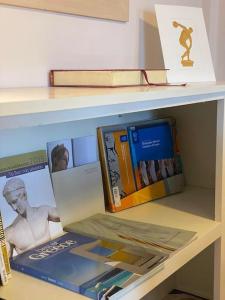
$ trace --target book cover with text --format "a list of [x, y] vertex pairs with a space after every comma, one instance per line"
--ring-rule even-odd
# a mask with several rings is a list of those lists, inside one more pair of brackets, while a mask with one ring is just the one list
[[135, 176], [137, 190], [140, 190], [150, 185], [153, 190], [157, 185], [158, 193], [159, 191], [158, 198], [166, 195], [172, 193], [182, 190], [183, 184], [183, 179], [181, 159], [177, 143], [177, 138], [175, 120], [171, 118], [155, 120], [151, 121], [147, 124], [131, 126], [128, 129], [131, 153], [133, 168]]
[[4, 227], [6, 242], [10, 256], [18, 254], [28, 250], [57, 236], [62, 234], [62, 227], [56, 207], [47, 161], [46, 151], [42, 150], [0, 159], [1, 164], [0, 175], [0, 206]]

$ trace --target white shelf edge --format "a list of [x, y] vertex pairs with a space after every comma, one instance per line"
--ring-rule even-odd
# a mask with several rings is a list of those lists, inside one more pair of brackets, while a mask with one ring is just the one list
[[224, 99], [225, 95], [225, 84], [211, 84], [201, 84], [189, 85], [186, 87], [166, 87], [148, 88], [144, 87], [117, 89], [76, 89], [60, 88], [18, 89], [0, 90], [0, 128], [10, 128], [31, 126], [49, 124], [94, 118], [129, 113], [174, 106]]

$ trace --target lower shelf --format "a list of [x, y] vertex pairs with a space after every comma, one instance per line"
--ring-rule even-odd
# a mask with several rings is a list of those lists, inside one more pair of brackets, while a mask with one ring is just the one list
[[[152, 290], [180, 268], [221, 236], [221, 231], [222, 227], [220, 223], [213, 221], [214, 207], [215, 200], [213, 190], [199, 188], [187, 187], [183, 193], [178, 194], [129, 209], [113, 215], [123, 218], [138, 221], [153, 223], [195, 231], [197, 232], [197, 238], [185, 247], [168, 259], [164, 264], [164, 269], [149, 279], [142, 278], [134, 289], [130, 290], [125, 290], [126, 294], [121, 297], [124, 299], [139, 299]], [[75, 299], [79, 300], [87, 298], [58, 287], [17, 272], [13, 272], [13, 277], [7, 286], [0, 289], [0, 296], [9, 300], [32, 300], [46, 299], [47, 294], [48, 300]]]

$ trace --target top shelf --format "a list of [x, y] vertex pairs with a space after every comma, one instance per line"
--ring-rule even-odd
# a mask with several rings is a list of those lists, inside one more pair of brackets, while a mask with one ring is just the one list
[[180, 105], [223, 99], [225, 95], [225, 83], [197, 83], [195, 84], [189, 84], [185, 87], [181, 86], [140, 87], [116, 88], [28, 88], [0, 89], [0, 128], [5, 128], [22, 127], [48, 124], [78, 120], [129, 113]]

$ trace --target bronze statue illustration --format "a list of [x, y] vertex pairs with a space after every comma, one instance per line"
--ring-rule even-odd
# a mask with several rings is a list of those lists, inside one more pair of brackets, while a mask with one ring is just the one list
[[185, 67], [193, 67], [194, 61], [190, 59], [190, 53], [192, 46], [192, 37], [191, 35], [193, 31], [193, 30], [190, 26], [189, 28], [175, 21], [173, 21], [173, 26], [176, 28], [180, 27], [182, 30], [179, 38], [179, 42], [181, 46], [185, 48], [185, 51], [181, 57], [181, 64]]

